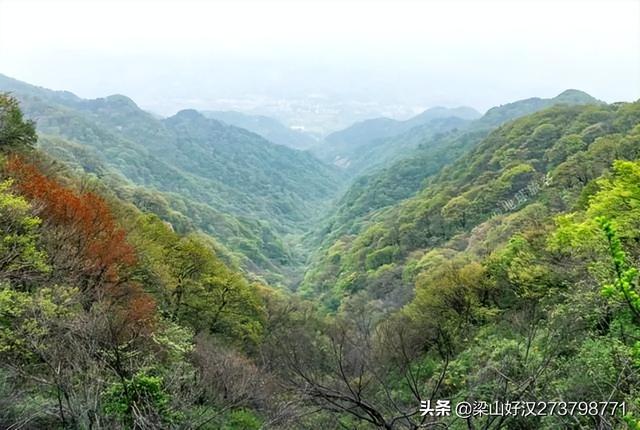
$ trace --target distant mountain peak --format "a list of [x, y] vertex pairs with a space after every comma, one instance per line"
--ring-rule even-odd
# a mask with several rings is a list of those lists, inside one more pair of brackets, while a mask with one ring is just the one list
[[554, 96], [554, 100], [561, 102], [565, 101], [569, 103], [576, 104], [598, 103], [602, 103], [601, 101], [595, 98], [589, 94], [583, 91], [575, 89], [567, 89], [555, 97]]
[[229, 126], [215, 119], [206, 117], [200, 112], [194, 109], [184, 109], [179, 111], [174, 115], [163, 120], [167, 124], [181, 127], [189, 129], [189, 132], [193, 133], [197, 130], [203, 131], [221, 130]]
[[137, 104], [130, 98], [124, 95], [120, 94], [115, 94], [105, 97], [105, 101], [116, 105], [132, 107], [138, 108]]
[[476, 121], [475, 126], [480, 127], [494, 127], [514, 119], [557, 104], [581, 105], [586, 104], [601, 104], [603, 102], [582, 91], [574, 89], [567, 89], [555, 97], [551, 98], [544, 98], [534, 97], [516, 101], [502, 105], [494, 107], [488, 110], [483, 117]]
[[194, 109], [184, 109], [179, 111], [172, 117], [176, 118], [193, 119], [205, 119], [205, 118], [201, 113]]
[[306, 149], [317, 143], [317, 140], [311, 135], [302, 131], [289, 128], [274, 118], [262, 115], [251, 114], [228, 110], [226, 111], [203, 111], [201, 112], [205, 117], [217, 120], [229, 125], [242, 128], [259, 135], [268, 140], [275, 143], [297, 149]]

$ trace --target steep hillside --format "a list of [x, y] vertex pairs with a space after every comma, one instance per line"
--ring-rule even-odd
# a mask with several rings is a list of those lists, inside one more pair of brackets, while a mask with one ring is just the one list
[[[318, 202], [332, 197], [337, 188], [337, 176], [333, 170], [319, 162], [308, 153], [294, 150], [271, 143], [250, 132], [209, 119], [194, 111], [182, 111], [162, 122], [172, 132], [175, 150], [162, 159], [172, 159], [175, 166], [193, 174], [225, 185], [226, 189], [216, 190], [216, 205], [224, 207], [228, 201], [234, 205], [228, 210], [250, 211], [269, 220], [283, 231], [305, 225], [319, 208]], [[232, 202], [239, 200], [239, 205]]]
[[134, 194], [140, 207], [163, 206], [169, 222], [181, 220], [176, 227], [195, 227], [207, 232], [245, 260], [244, 266], [255, 272], [282, 273], [284, 267], [295, 267], [305, 258], [292, 241], [311, 225], [337, 191], [341, 180], [338, 172], [318, 161], [309, 154], [269, 142], [253, 133], [206, 118], [194, 111], [184, 111], [166, 120], [159, 120], [138, 108], [131, 100], [123, 96], [111, 96], [103, 99], [83, 100], [68, 93], [44, 90], [2, 76], [0, 90], [12, 91], [20, 100], [27, 116], [34, 119], [42, 136], [42, 148], [99, 177], [108, 176], [128, 185], [147, 188], [150, 192], [124, 190], [129, 194]]
[[369, 213], [355, 231], [343, 230], [324, 246], [307, 273], [302, 288], [310, 294], [320, 294], [334, 304], [364, 289], [375, 298], [389, 300], [392, 307], [407, 299], [411, 292], [412, 272], [423, 255], [429, 255], [429, 250], [450, 241], [449, 247], [471, 246], [471, 232], [503, 211], [507, 213], [525, 208], [543, 198], [548, 211], [568, 210], [576, 200], [581, 187], [597, 176], [616, 158], [634, 159], [640, 146], [620, 139], [616, 133], [627, 133], [638, 121], [638, 103], [617, 105], [557, 106], [506, 124], [491, 133], [462, 157], [425, 182], [415, 196], [395, 205]]
[[37, 138], [33, 125], [23, 120], [16, 101], [1, 94], [0, 99], [0, 315], [0, 428], [9, 428], [172, 428], [177, 421], [187, 428], [220, 428], [236, 421], [260, 421], [270, 413], [246, 408], [266, 393], [254, 385], [250, 402], [237, 403], [237, 392], [220, 383], [221, 374], [205, 376], [212, 366], [232, 372], [255, 372], [249, 351], [259, 343], [265, 322], [264, 298], [271, 294], [265, 286], [250, 283], [238, 270], [225, 264], [202, 235], [179, 235], [153, 213], [144, 213], [114, 195], [104, 183], [77, 175], [32, 147]]
[[[280, 338], [277, 350], [291, 384], [312, 405], [325, 413], [311, 423], [322, 422], [324, 428], [352, 427], [356, 428], [417, 429], [421, 428], [482, 429], [636, 428], [640, 425], [637, 387], [640, 382], [640, 291], [637, 283], [640, 252], [640, 101], [629, 103], [554, 106], [502, 125], [425, 183], [414, 197], [371, 214], [359, 234], [344, 234], [325, 248], [308, 272], [301, 292], [322, 301], [333, 316], [326, 324], [296, 314], [295, 327], [308, 327], [308, 331], [289, 328], [280, 332], [296, 335]], [[507, 401], [532, 404], [546, 398], [578, 403], [582, 398], [605, 399], [611, 408], [587, 411], [587, 401], [580, 406], [584, 412], [528, 416], [485, 413], [493, 402]], [[452, 405], [466, 402], [480, 413], [467, 416], [429, 414], [429, 400], [422, 414], [414, 412], [422, 399], [450, 399]], [[621, 412], [621, 404], [632, 405]]]
[[260, 115], [251, 115], [233, 111], [202, 111], [201, 113], [206, 117], [218, 120], [227, 124], [248, 130], [257, 134], [274, 143], [297, 149], [307, 149], [316, 144], [317, 142], [316, 138], [309, 134], [292, 129], [287, 127], [276, 119]]
[[[409, 131], [414, 128], [421, 127], [421, 131], [413, 134], [426, 135], [435, 134], [461, 126], [467, 121], [477, 118], [481, 115], [471, 108], [463, 107], [450, 109], [441, 107], [434, 107], [406, 121], [399, 121], [387, 118], [377, 118], [359, 122], [344, 130], [333, 133], [326, 137], [323, 142], [314, 147], [312, 151], [320, 158], [341, 167], [354, 176], [375, 164], [383, 164], [391, 157], [405, 149], [415, 140], [410, 134], [396, 139], [389, 139]], [[401, 141], [405, 145], [398, 145]]]
[[[337, 203], [331, 217], [327, 219], [317, 236], [327, 244], [331, 243], [344, 234], [356, 234], [371, 216], [379, 209], [391, 206], [414, 195], [423, 185], [425, 179], [435, 174], [444, 166], [452, 162], [478, 144], [494, 129], [503, 123], [543, 108], [559, 104], [601, 104], [598, 100], [582, 92], [574, 90], [568, 90], [549, 100], [536, 98], [522, 100], [490, 109], [484, 116], [472, 122], [461, 124], [460, 128], [432, 135], [430, 125], [413, 128], [410, 132], [399, 135], [392, 142], [388, 142], [391, 147], [404, 149], [391, 158], [387, 164], [360, 176], [353, 182]], [[367, 159], [375, 157], [375, 153], [369, 153]]]

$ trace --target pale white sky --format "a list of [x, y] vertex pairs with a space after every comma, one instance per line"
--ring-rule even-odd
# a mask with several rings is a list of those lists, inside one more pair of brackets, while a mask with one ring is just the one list
[[151, 0], [110, 1], [0, 0], [0, 73], [53, 89], [68, 89], [86, 98], [118, 93], [127, 94], [144, 107], [166, 114], [189, 105], [198, 108], [217, 107], [222, 99], [238, 104], [282, 103], [315, 95], [316, 100], [346, 101], [393, 106], [469, 105], [483, 111], [491, 106], [531, 96], [551, 97], [567, 88], [579, 88], [605, 101], [634, 100], [640, 97], [640, 0], [474, 1], [303, 1], [173, 1]]

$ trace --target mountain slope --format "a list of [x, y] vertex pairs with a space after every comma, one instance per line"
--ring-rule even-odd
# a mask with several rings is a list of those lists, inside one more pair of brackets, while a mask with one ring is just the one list
[[[386, 118], [379, 118], [357, 123], [346, 129], [329, 135], [321, 145], [316, 146], [313, 150], [316, 155], [327, 162], [331, 162], [343, 168], [352, 175], [364, 174], [369, 168], [383, 165], [395, 159], [407, 156], [407, 150], [417, 146], [413, 141], [422, 133], [424, 137], [423, 141], [434, 135], [451, 130], [467, 128], [471, 131], [490, 130], [506, 122], [557, 104], [592, 104], [603, 103], [582, 91], [569, 89], [553, 98], [530, 98], [495, 107], [481, 115], [471, 108], [463, 107], [450, 109], [440, 107], [432, 108], [406, 121], [397, 121]], [[458, 118], [448, 128], [444, 126], [452, 118]], [[422, 127], [422, 131], [410, 130], [416, 127]]]
[[[252, 379], [258, 381], [250, 353], [261, 340], [265, 319], [263, 295], [271, 291], [268, 287], [249, 282], [236, 268], [228, 265], [201, 234], [180, 235], [153, 213], [143, 213], [130, 203], [115, 196], [111, 186], [84, 174], [75, 175], [63, 164], [32, 147], [37, 139], [33, 124], [24, 121], [15, 99], [0, 93], [0, 315], [0, 428], [54, 429], [59, 428], [173, 428], [178, 421], [183, 428], [227, 427], [237, 414], [261, 421], [259, 408], [247, 409], [228, 397], [228, 384], [218, 390], [219, 376], [204, 376], [212, 366], [242, 374], [253, 372]], [[135, 400], [127, 394], [132, 386], [137, 393]], [[206, 357], [206, 363], [194, 358], [197, 354]], [[196, 338], [197, 333], [206, 334], [206, 340]], [[251, 391], [260, 394], [259, 382]], [[189, 385], [189, 394], [181, 387]]]
[[[433, 134], [429, 125], [415, 128], [394, 138], [390, 146], [404, 149], [396, 153], [385, 166], [362, 175], [355, 180], [336, 204], [333, 215], [325, 224], [319, 235], [328, 244], [344, 233], [354, 234], [358, 232], [367, 219], [379, 209], [390, 206], [414, 195], [421, 187], [426, 178], [437, 173], [445, 165], [455, 160], [480, 142], [493, 130], [505, 122], [546, 107], [562, 104], [600, 104], [601, 102], [585, 93], [574, 90], [568, 90], [553, 98], [549, 99], [531, 98], [492, 108], [482, 117], [469, 123], [460, 124], [460, 128], [441, 133]], [[374, 145], [370, 153], [371, 157], [379, 146]]]
[[202, 111], [201, 113], [208, 118], [215, 119], [224, 123], [248, 130], [257, 134], [274, 143], [297, 149], [307, 149], [318, 142], [313, 136], [287, 127], [276, 119], [261, 115], [251, 115], [233, 111]]
[[411, 137], [392, 139], [417, 127], [422, 127], [422, 134], [434, 134], [461, 126], [466, 121], [478, 118], [481, 115], [471, 108], [465, 107], [453, 108], [433, 107], [416, 116], [405, 121], [399, 121], [388, 118], [377, 118], [356, 123], [347, 129], [335, 132], [326, 137], [323, 142], [311, 150], [320, 158], [343, 168], [354, 176], [375, 164], [382, 164], [397, 153], [405, 149], [408, 145], [401, 147], [393, 143], [412, 141]]
[[[410, 293], [412, 267], [430, 250], [449, 241], [452, 248], [471, 246], [469, 234], [492, 217], [522, 209], [541, 199], [553, 210], [566, 209], [576, 200], [582, 186], [600, 174], [615, 158], [634, 159], [640, 150], [639, 142], [618, 140], [616, 133], [626, 133], [640, 121], [640, 103], [614, 105], [556, 106], [508, 123], [491, 133], [471, 150], [424, 184], [415, 196], [387, 208], [371, 212], [353, 235], [346, 230], [324, 246], [316, 255], [301, 287], [309, 293], [322, 295], [335, 307], [336, 301], [363, 289], [377, 299], [389, 300], [395, 306], [406, 299]], [[545, 190], [547, 173], [553, 177], [553, 187]]]
[[507, 121], [532, 113], [553, 105], [560, 104], [578, 105], [585, 104], [599, 104], [603, 102], [582, 91], [573, 89], [569, 89], [564, 91], [555, 97], [548, 99], [534, 97], [506, 104], [489, 109], [474, 125], [479, 128], [488, 127], [495, 127]]
[[197, 227], [217, 238], [225, 245], [248, 259], [245, 266], [258, 272], [282, 272], [283, 267], [294, 267], [304, 259], [301, 249], [284, 243], [307, 230], [337, 191], [341, 181], [339, 172], [315, 159], [309, 154], [272, 143], [251, 132], [206, 118], [194, 111], [183, 111], [168, 119], [159, 120], [138, 108], [131, 100], [121, 95], [93, 100], [83, 100], [68, 93], [53, 91], [31, 86], [5, 77], [0, 77], [0, 90], [11, 91], [19, 98], [27, 116], [35, 120], [44, 142], [44, 149], [66, 157], [67, 161], [101, 176], [117, 177], [131, 185], [148, 188], [150, 193], [136, 193], [142, 198], [141, 205], [153, 204], [144, 201], [145, 194], [153, 201], [155, 192], [168, 206], [164, 212], [189, 221], [183, 224]]

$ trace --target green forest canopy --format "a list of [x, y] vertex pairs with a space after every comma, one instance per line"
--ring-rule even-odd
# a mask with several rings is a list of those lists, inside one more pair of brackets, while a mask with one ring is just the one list
[[[0, 96], [0, 356], [0, 425], [39, 428], [209, 428], [213, 429], [304, 428], [418, 428], [422, 426], [541, 429], [639, 426], [640, 312], [637, 269], [640, 261], [640, 102], [550, 107], [509, 122], [486, 134], [447, 137], [460, 151], [414, 183], [416, 193], [361, 207], [359, 223], [341, 228], [341, 218], [328, 219], [334, 233], [323, 237], [300, 289], [305, 298], [248, 278], [210, 238], [195, 230], [180, 231], [118, 189], [110, 175], [87, 174], [36, 149], [34, 125], [24, 119], [14, 98]], [[539, 417], [423, 417], [416, 413], [421, 399], [453, 400], [608, 400], [626, 403], [626, 416], [594, 414]], [[203, 147], [200, 133], [218, 133], [218, 126], [187, 111], [171, 121], [182, 148]], [[133, 172], [145, 172], [133, 159], [117, 161]], [[393, 186], [394, 178], [385, 171], [379, 184]], [[46, 144], [52, 153], [60, 137], [49, 136]], [[64, 151], [78, 144], [65, 138]]]

